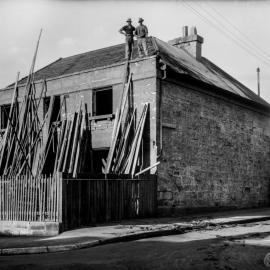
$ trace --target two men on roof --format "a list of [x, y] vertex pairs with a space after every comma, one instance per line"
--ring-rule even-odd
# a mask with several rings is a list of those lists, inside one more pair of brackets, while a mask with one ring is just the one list
[[146, 26], [143, 23], [144, 20], [141, 18], [139, 18], [139, 25], [135, 28], [132, 24], [132, 22], [130, 18], [127, 21], [127, 25], [124, 26], [118, 31], [122, 34], [126, 36], [125, 55], [126, 59], [131, 59], [134, 42], [134, 34], [137, 38], [137, 44], [139, 56], [140, 58], [144, 56], [142, 55], [148, 56], [148, 51], [147, 46], [146, 39], [148, 36], [148, 30]]

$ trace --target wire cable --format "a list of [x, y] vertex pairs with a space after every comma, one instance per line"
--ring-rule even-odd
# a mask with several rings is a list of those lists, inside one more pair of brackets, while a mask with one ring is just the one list
[[218, 10], [213, 7], [209, 5], [209, 6], [218, 16], [222, 17], [224, 21], [225, 21], [230, 25], [241, 35], [251, 44], [259, 50], [266, 56], [269, 58], [270, 58], [270, 55], [261, 48], [251, 39], [243, 32], [236, 26], [229, 21], [226, 17], [221, 14]]
[[[237, 32], [241, 34], [245, 39], [246, 40], [240, 40], [242, 43], [250, 49], [257, 51], [254, 53], [260, 54], [260, 57], [267, 58], [268, 58], [268, 61], [270, 61], [270, 56], [266, 54], [268, 53], [262, 52], [262, 51], [254, 42], [250, 42], [249, 38], [246, 36], [232, 24], [226, 19], [226, 20], [233, 28], [237, 29]], [[224, 31], [226, 31], [236, 39], [238, 40], [242, 38], [240, 37], [239, 39], [239, 35], [231, 31], [226, 24], [212, 14], [211, 13], [211, 12], [204, 8], [201, 4], [197, 3], [195, 3], [198, 7], [211, 17], [218, 24], [226, 30]], [[225, 18], [221, 13], [220, 15], [225, 19]]]
[[182, 4], [196, 15], [200, 17], [203, 21], [217, 29], [218, 31], [222, 32], [225, 36], [231, 40], [240, 47], [244, 50], [249, 54], [251, 55], [261, 62], [263, 62], [266, 66], [270, 67], [270, 62], [268, 62], [264, 57], [257, 55], [259, 54], [254, 53], [254, 51], [249, 48], [247, 48], [241, 43], [240, 43], [238, 39], [236, 39], [233, 35], [233, 37], [224, 30], [223, 28], [216, 24], [212, 21], [199, 12], [199, 11], [184, 0], [183, 0], [179, 3], [183, 3]]

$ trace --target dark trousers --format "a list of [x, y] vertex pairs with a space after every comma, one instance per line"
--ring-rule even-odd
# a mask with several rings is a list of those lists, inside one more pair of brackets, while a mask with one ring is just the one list
[[131, 59], [132, 57], [133, 46], [134, 42], [133, 37], [129, 36], [126, 36], [125, 52], [125, 56], [127, 59]]

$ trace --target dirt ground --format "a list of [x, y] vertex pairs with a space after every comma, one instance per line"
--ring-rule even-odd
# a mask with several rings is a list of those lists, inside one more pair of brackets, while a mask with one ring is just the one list
[[264, 259], [267, 253], [270, 252], [270, 221], [265, 222], [253, 223], [243, 225], [231, 226], [209, 226], [206, 230], [194, 231], [179, 235], [168, 236], [145, 239], [137, 241], [113, 244], [86, 249], [60, 253], [33, 255], [9, 256], [0, 256], [0, 269], [30, 269], [72, 269], [76, 270], [85, 269], [91, 270], [124, 269], [132, 270], [143, 269], [178, 269], [198, 269], [202, 270], [217, 269], [228, 270], [232, 269], [247, 270], [252, 269], [257, 270], [269, 268], [264, 265]]

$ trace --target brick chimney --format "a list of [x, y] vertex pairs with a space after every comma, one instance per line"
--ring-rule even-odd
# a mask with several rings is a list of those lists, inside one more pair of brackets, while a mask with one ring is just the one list
[[168, 41], [169, 44], [179, 48], [184, 49], [198, 60], [201, 58], [202, 54], [201, 55], [202, 48], [203, 38], [197, 34], [197, 30], [196, 27], [191, 27], [190, 29], [190, 33], [188, 33], [189, 31], [188, 26], [184, 26], [182, 29], [183, 34], [182, 37], [176, 38], [172, 40]]

